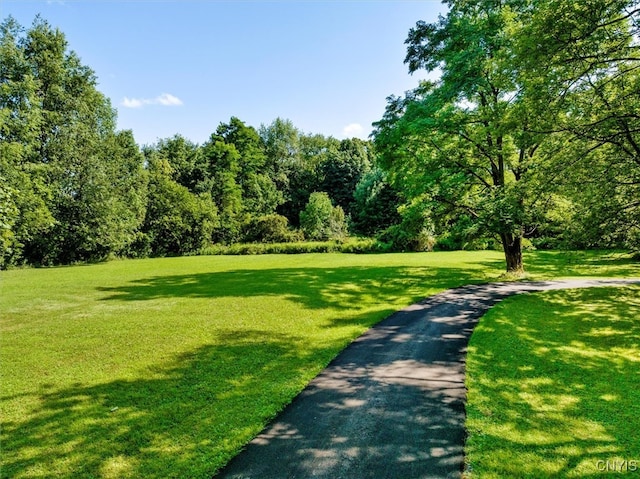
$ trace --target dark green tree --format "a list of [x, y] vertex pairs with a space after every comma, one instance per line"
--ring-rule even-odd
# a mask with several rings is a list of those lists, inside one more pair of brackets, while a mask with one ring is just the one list
[[401, 219], [398, 209], [403, 202], [398, 193], [387, 181], [385, 172], [378, 168], [374, 168], [363, 176], [356, 186], [354, 194], [354, 205], [352, 217], [352, 224], [355, 233], [372, 237], [393, 225], [399, 224]]
[[338, 239], [346, 236], [346, 225], [344, 212], [340, 206], [333, 206], [329, 197], [325, 192], [315, 192], [310, 195], [309, 200], [304, 210], [300, 212], [300, 225], [307, 239], [318, 240]]
[[371, 144], [356, 138], [342, 140], [337, 149], [330, 149], [326, 157], [319, 165], [318, 170], [319, 181], [318, 189], [327, 193], [334, 204], [342, 207], [345, 213], [353, 217], [355, 213], [353, 206], [355, 201], [354, 194], [357, 185], [364, 175], [370, 171], [373, 157]]
[[299, 140], [299, 149], [298, 156], [288, 175], [288, 185], [289, 191], [286, 203], [281, 206], [281, 212], [290, 219], [292, 225], [299, 225], [299, 214], [305, 207], [311, 194], [316, 191], [320, 191], [321, 174], [319, 168], [330, 156], [334, 155], [339, 145], [339, 141], [331, 137], [326, 137], [320, 134], [306, 134], [300, 133]]
[[218, 225], [216, 207], [211, 198], [210, 193], [195, 194], [173, 180], [175, 174], [168, 161], [164, 158], [151, 155], [148, 159], [149, 184], [148, 189], [148, 204], [143, 229], [145, 236], [139, 241], [149, 254], [157, 256], [178, 255], [195, 252], [211, 243], [211, 238], [214, 230]]
[[136, 195], [144, 195], [141, 157], [130, 135], [115, 132], [115, 113], [108, 99], [98, 91], [95, 75], [68, 46], [63, 34], [38, 16], [29, 30], [23, 32], [11, 18], [4, 22], [2, 32], [2, 75], [0, 79], [2, 108], [0, 127], [3, 135], [1, 173], [11, 185], [13, 200], [18, 212], [12, 227], [16, 244], [27, 261], [47, 264], [100, 259], [125, 249], [127, 242], [133, 238], [142, 218], [140, 207], [145, 201]]
[[242, 191], [243, 211], [250, 216], [258, 216], [272, 214], [283, 201], [282, 193], [277, 189], [274, 179], [269, 175], [268, 161], [264, 145], [257, 131], [252, 127], [248, 126], [236, 117], [232, 117], [227, 124], [220, 124], [215, 134], [226, 143], [234, 146], [239, 155], [239, 168], [236, 180]]
[[213, 134], [207, 143], [202, 146], [202, 153], [207, 169], [206, 179], [200, 187], [200, 191], [209, 193], [218, 210], [219, 222], [213, 233], [213, 242], [230, 243], [237, 241], [240, 237], [243, 207], [242, 200], [242, 190], [238, 180], [240, 169], [240, 155], [234, 145], [224, 141], [223, 137]]
[[297, 225], [299, 220], [298, 216], [299, 212], [304, 205], [311, 191], [307, 191], [302, 185], [306, 184], [309, 178], [316, 178], [303, 160], [301, 140], [302, 134], [291, 121], [278, 118], [268, 125], [262, 125], [259, 129], [259, 135], [262, 141], [267, 159], [266, 170], [278, 190], [282, 195], [282, 200], [277, 209], [278, 213], [286, 217], [291, 224]]

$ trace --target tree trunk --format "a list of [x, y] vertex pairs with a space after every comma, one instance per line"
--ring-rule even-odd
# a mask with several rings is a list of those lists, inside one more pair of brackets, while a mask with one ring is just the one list
[[501, 234], [501, 238], [505, 255], [507, 273], [511, 273], [522, 274], [524, 271], [522, 256], [521, 237], [510, 234]]

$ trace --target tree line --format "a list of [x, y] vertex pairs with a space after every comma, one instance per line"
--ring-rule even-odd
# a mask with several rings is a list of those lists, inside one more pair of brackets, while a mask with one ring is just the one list
[[189, 254], [214, 243], [263, 242], [338, 239], [351, 235], [375, 237], [386, 250], [420, 250], [494, 247], [504, 249], [507, 271], [522, 271], [522, 248], [600, 248], [619, 247], [640, 251], [640, 8], [636, 0], [447, 0], [448, 13], [433, 24], [418, 22], [406, 38], [408, 70], [440, 71], [438, 81], [423, 82], [403, 97], [390, 97], [383, 119], [375, 123], [372, 141], [335, 138], [301, 132], [290, 121], [279, 118], [256, 129], [234, 117], [218, 126], [204, 144], [195, 144], [178, 134], [140, 148], [129, 131], [116, 130], [116, 113], [107, 98], [98, 91], [96, 75], [68, 47], [64, 34], [39, 17], [27, 30], [10, 17], [0, 26], [0, 267], [16, 264], [46, 265], [98, 260], [113, 256], [136, 257]]
[[349, 234], [372, 235], [396, 221], [399, 199], [385, 180], [385, 175], [376, 167], [372, 142], [355, 138], [342, 140], [299, 131], [289, 120], [278, 119], [257, 129], [234, 117], [219, 125], [203, 145], [195, 144], [178, 134], [141, 148], [135, 143], [132, 132], [116, 130], [116, 113], [109, 100], [98, 91], [96, 75], [68, 47], [64, 34], [39, 16], [27, 30], [10, 17], [0, 27], [0, 265], [23, 264], [46, 265], [98, 260], [112, 256], [142, 257], [193, 253], [212, 243], [263, 242], [339, 239]]

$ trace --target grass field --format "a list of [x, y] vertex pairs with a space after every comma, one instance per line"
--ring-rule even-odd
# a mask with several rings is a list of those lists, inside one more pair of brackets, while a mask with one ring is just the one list
[[[0, 475], [7, 478], [80, 477], [180, 477], [209, 477], [236, 452], [348, 343], [375, 322], [411, 302], [452, 286], [497, 279], [504, 269], [501, 252], [454, 252], [448, 253], [361, 255], [332, 254], [196, 257], [119, 261], [96, 265], [0, 272], [0, 370], [2, 385], [0, 400], [2, 461]], [[621, 255], [532, 253], [526, 259], [533, 278], [585, 275], [592, 276], [640, 276], [640, 265]]]
[[535, 478], [640, 477], [640, 285], [621, 288], [599, 288], [548, 292], [511, 298], [495, 307], [482, 318], [471, 339], [467, 361], [468, 412], [467, 425], [469, 436], [465, 452], [471, 478]]

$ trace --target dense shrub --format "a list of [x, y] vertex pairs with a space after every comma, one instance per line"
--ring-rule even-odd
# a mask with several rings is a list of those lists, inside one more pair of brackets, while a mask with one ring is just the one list
[[416, 232], [408, 230], [401, 225], [394, 225], [386, 229], [378, 236], [378, 240], [386, 245], [386, 248], [391, 251], [412, 251], [416, 252], [427, 251], [432, 251], [435, 243], [435, 239], [429, 231], [425, 230]]
[[252, 243], [285, 243], [302, 241], [303, 237], [301, 233], [290, 229], [288, 225], [288, 219], [283, 216], [274, 214], [250, 218], [243, 226], [243, 237], [245, 242]]
[[343, 209], [339, 206], [334, 207], [327, 193], [321, 192], [315, 192], [310, 195], [309, 200], [304, 210], [300, 212], [300, 224], [306, 238], [312, 240], [317, 240], [321, 241], [331, 239], [345, 238], [347, 231], [347, 227]]
[[285, 243], [248, 243], [227, 245], [215, 244], [200, 250], [200, 254], [205, 255], [246, 255], [269, 254], [294, 254], [335, 252], [350, 253], [370, 253], [383, 252], [386, 246], [373, 239], [353, 239], [345, 241], [305, 242]]
[[434, 227], [428, 213], [425, 209], [424, 205], [419, 202], [415, 202], [401, 207], [399, 210], [402, 220], [400, 224], [390, 226], [377, 236], [381, 242], [386, 244], [388, 249], [394, 251], [432, 251], [435, 243]]

